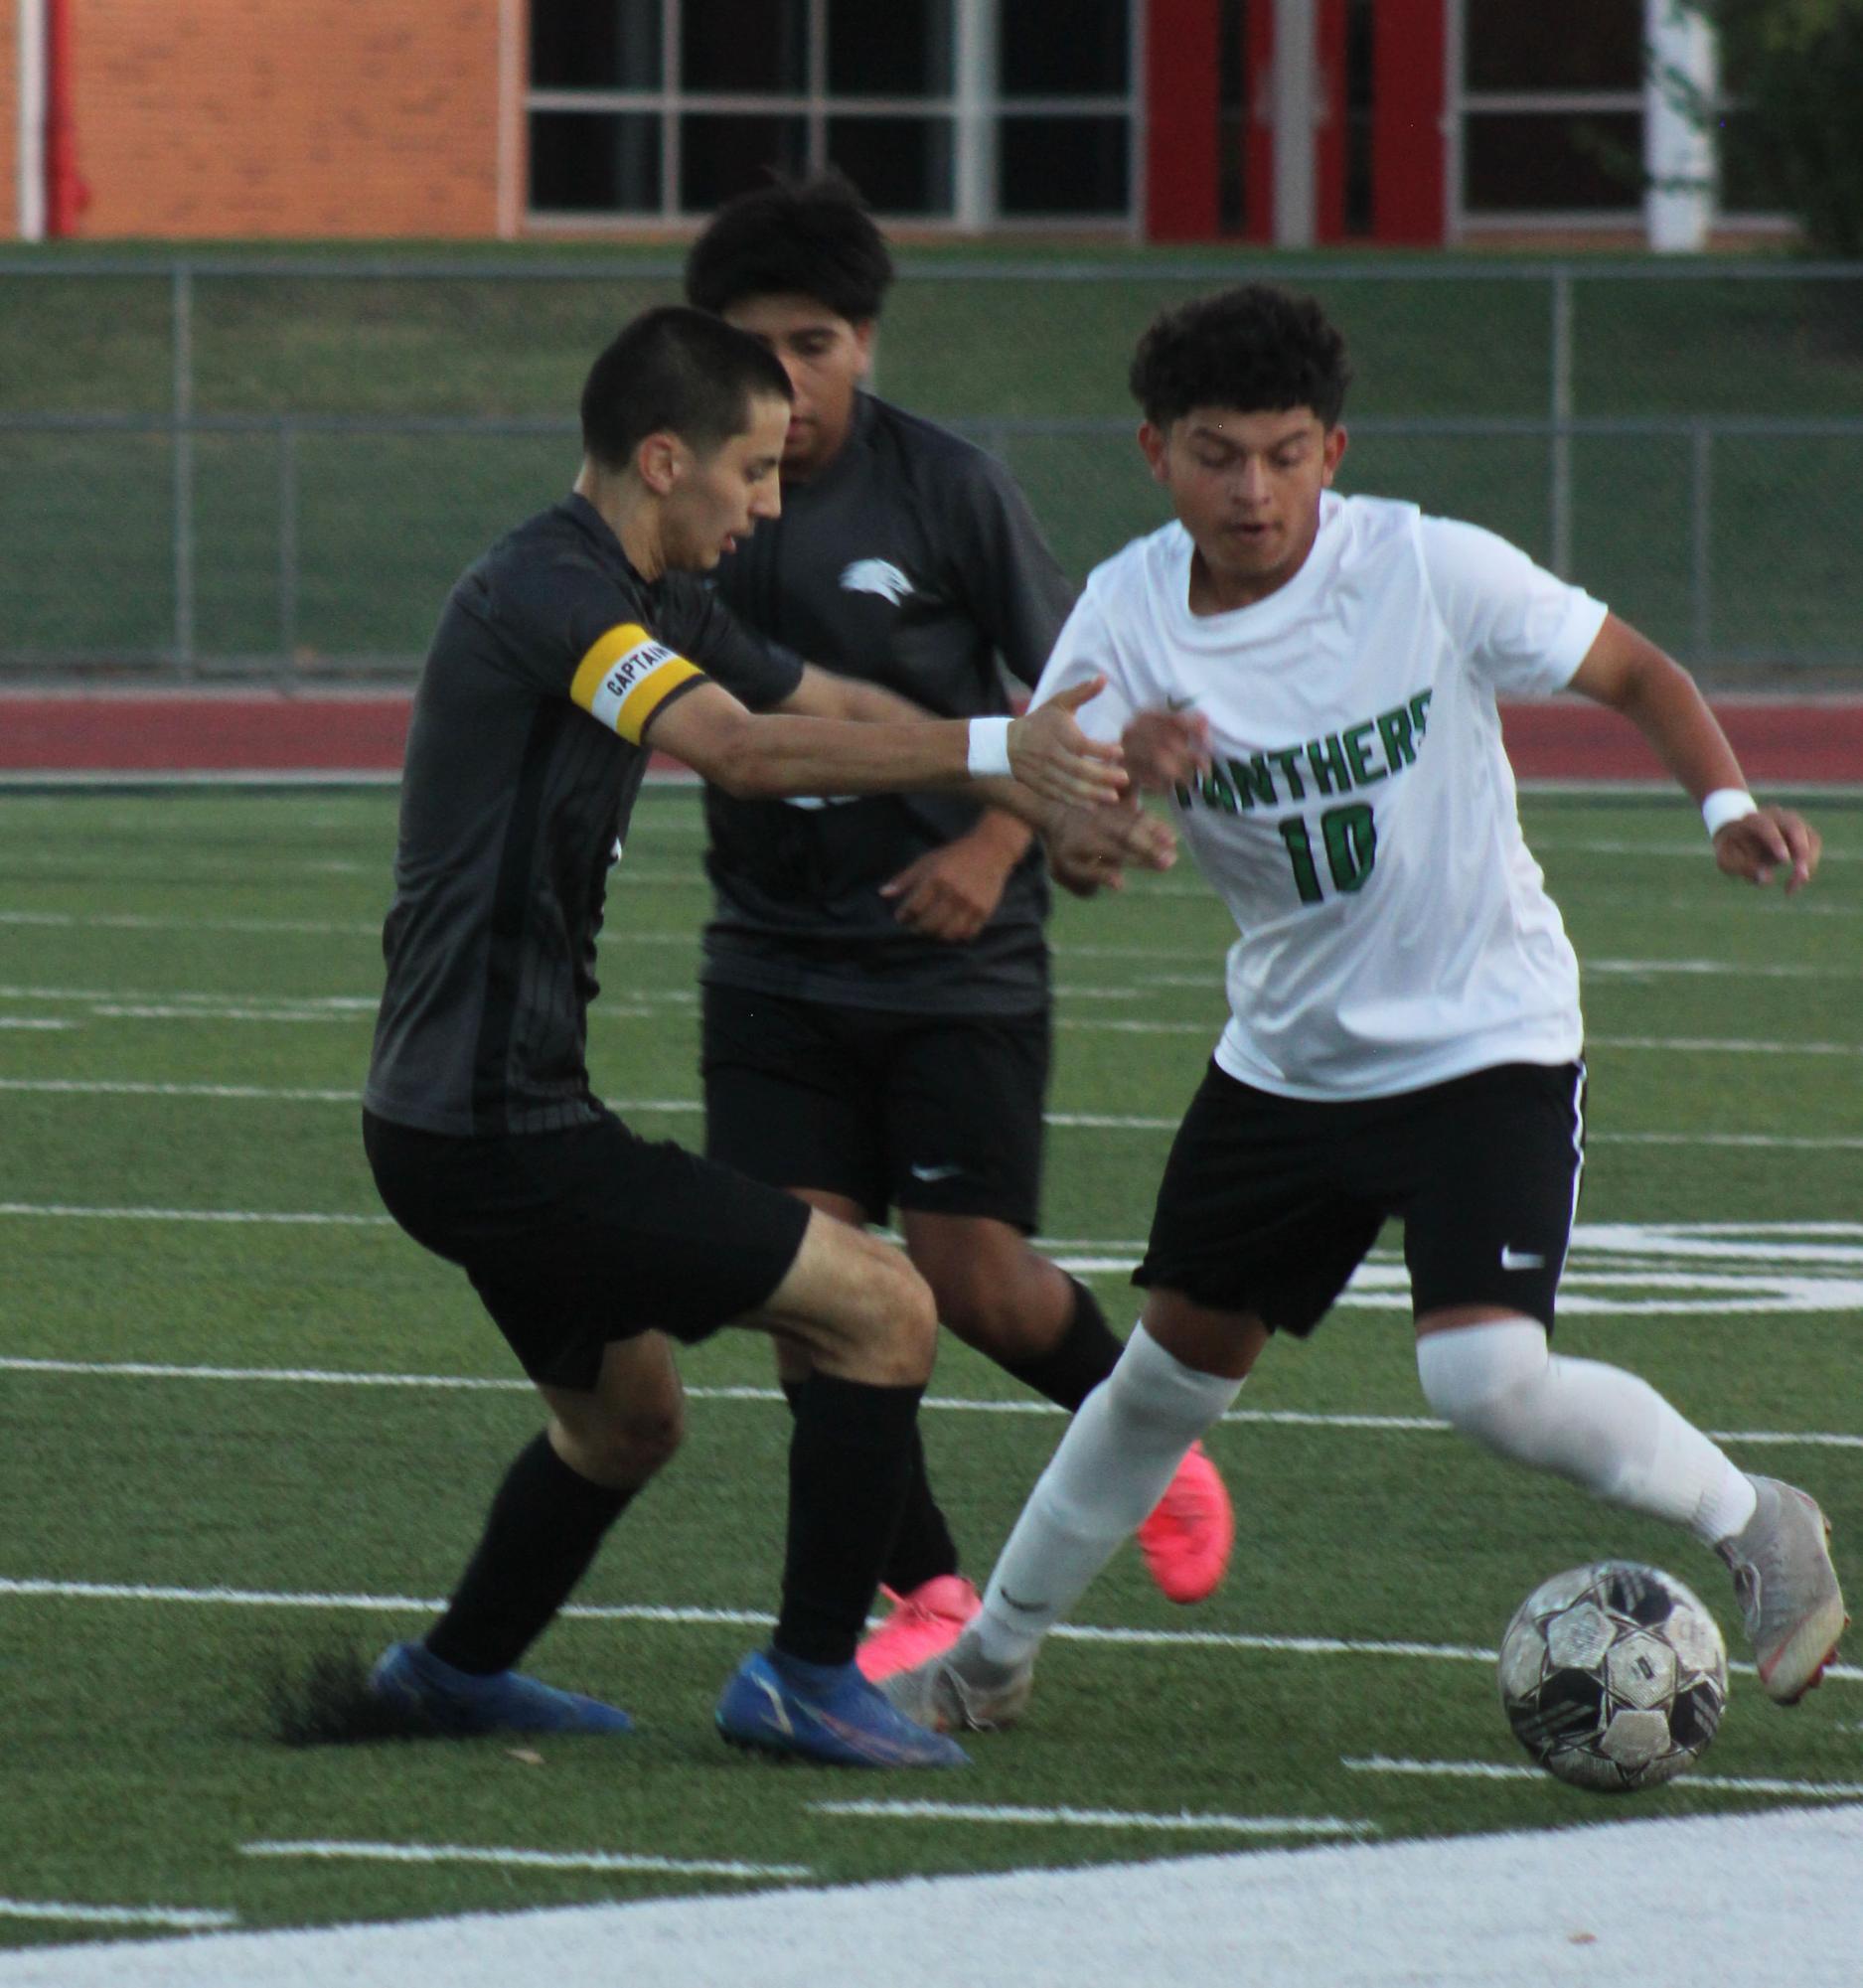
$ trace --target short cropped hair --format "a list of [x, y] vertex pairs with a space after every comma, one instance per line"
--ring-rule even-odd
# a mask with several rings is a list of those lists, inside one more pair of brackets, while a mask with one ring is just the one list
[[1188, 302], [1159, 315], [1142, 336], [1130, 369], [1129, 385], [1149, 421], [1162, 428], [1200, 406], [1222, 406], [1248, 413], [1310, 407], [1328, 429], [1338, 423], [1351, 375], [1343, 338], [1313, 299], [1263, 284], [1247, 284]]
[[642, 440], [657, 432], [673, 432], [702, 456], [749, 427], [752, 398], [794, 398], [785, 370], [764, 345], [709, 314], [682, 306], [664, 306], [645, 312], [626, 324], [593, 363], [582, 390], [580, 407], [583, 447], [590, 458], [608, 469], [625, 469]]
[[854, 324], [875, 320], [895, 271], [886, 243], [853, 185], [840, 175], [830, 174], [802, 183], [781, 180], [742, 195], [723, 205], [692, 245], [685, 267], [687, 300], [699, 308], [721, 313], [743, 299], [774, 295], [803, 295]]

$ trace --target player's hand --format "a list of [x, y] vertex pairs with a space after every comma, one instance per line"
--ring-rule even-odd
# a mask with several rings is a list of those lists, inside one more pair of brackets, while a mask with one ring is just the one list
[[1164, 871], [1173, 865], [1177, 851], [1176, 837], [1167, 823], [1141, 811], [1135, 794], [1114, 805], [1059, 810], [1043, 838], [1051, 873], [1061, 886], [1078, 897], [1091, 897], [1101, 889], [1122, 889], [1126, 866]]
[[995, 913], [1017, 857], [999, 837], [986, 837], [974, 831], [918, 857], [879, 889], [880, 897], [894, 901], [894, 916], [899, 924], [928, 938], [960, 945], [975, 938]]
[[1121, 739], [1128, 773], [1136, 786], [1147, 792], [1165, 793], [1210, 770], [1209, 724], [1204, 714], [1191, 710], [1151, 710], [1141, 711], [1128, 722]]
[[1715, 835], [1713, 844], [1717, 866], [1726, 874], [1767, 886], [1778, 871], [1785, 870], [1785, 892], [1789, 896], [1804, 886], [1815, 873], [1822, 847], [1820, 835], [1791, 810], [1763, 805], [1758, 812], [1727, 824]]
[[1099, 676], [1060, 692], [1038, 708], [1011, 721], [1009, 730], [1009, 749], [1013, 776], [1043, 799], [1067, 805], [1088, 805], [1119, 800], [1127, 785], [1120, 746], [1089, 739], [1076, 722], [1073, 712], [1101, 691], [1106, 680]]

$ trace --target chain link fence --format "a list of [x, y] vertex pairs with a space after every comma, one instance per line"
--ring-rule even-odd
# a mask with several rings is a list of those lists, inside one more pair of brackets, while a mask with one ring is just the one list
[[[1863, 663], [1863, 264], [1268, 261], [1263, 258], [1036, 260], [906, 258], [881, 334], [878, 385], [893, 399], [965, 431], [1007, 459], [1075, 576], [1166, 515], [1136, 453], [1124, 376], [1136, 337], [1159, 308], [1246, 276], [1279, 279], [1317, 294], [1346, 332], [1355, 364], [1343, 488], [1397, 496], [1491, 527], [1606, 599], [1721, 688], [1854, 688]], [[0, 683], [87, 678], [331, 683], [410, 676], [453, 577], [498, 533], [562, 494], [578, 463], [574, 410], [588, 360], [634, 311], [679, 295], [676, 258], [563, 259], [543, 260], [0, 258]]]

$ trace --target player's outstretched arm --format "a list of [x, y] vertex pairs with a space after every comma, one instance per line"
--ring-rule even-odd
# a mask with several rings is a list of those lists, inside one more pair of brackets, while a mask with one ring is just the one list
[[1789, 809], [1752, 804], [1734, 751], [1690, 675], [1637, 630], [1610, 614], [1569, 685], [1572, 689], [1629, 717], [1650, 742], [1670, 772], [1699, 805], [1717, 797], [1708, 821], [1716, 859], [1723, 872], [1764, 886], [1783, 870], [1788, 896], [1804, 886], [1815, 873], [1822, 845], [1818, 833]]
[[1023, 718], [904, 723], [861, 723], [781, 713], [753, 714], [715, 683], [704, 682], [664, 702], [647, 721], [643, 741], [675, 755], [728, 794], [740, 797], [872, 793], [968, 786], [982, 775], [1009, 772], [1044, 799], [1070, 804], [1117, 800], [1126, 785], [1119, 747], [1090, 740], [1081, 730], [1072, 711], [1100, 687], [1088, 684]]

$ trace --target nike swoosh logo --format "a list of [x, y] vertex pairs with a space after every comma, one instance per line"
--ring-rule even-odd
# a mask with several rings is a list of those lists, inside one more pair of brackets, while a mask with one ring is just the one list
[[930, 1166], [913, 1164], [908, 1168], [912, 1176], [922, 1182], [930, 1183], [957, 1177], [966, 1170], [959, 1164], [947, 1164]]
[[753, 1680], [769, 1700], [768, 1721], [774, 1729], [786, 1736], [793, 1736], [794, 1729], [781, 1695], [767, 1680], [759, 1678]]
[[1516, 1251], [1510, 1246], [1503, 1246], [1500, 1252], [1500, 1266], [1505, 1271], [1539, 1270], [1545, 1268], [1545, 1257], [1539, 1253]]
[[1010, 1607], [1025, 1613], [1043, 1612], [1048, 1605], [1039, 1602], [1031, 1603], [1022, 1601], [1010, 1595], [1006, 1589], [1000, 1587], [997, 1591], [998, 1597]]

